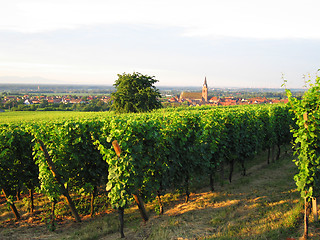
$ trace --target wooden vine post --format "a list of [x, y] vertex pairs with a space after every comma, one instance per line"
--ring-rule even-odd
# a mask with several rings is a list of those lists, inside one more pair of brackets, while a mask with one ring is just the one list
[[[123, 207], [119, 207], [118, 210], [120, 226], [119, 232], [120, 231], [121, 238], [124, 238], [125, 237], [124, 232], [124, 209]], [[120, 157], [121, 151], [121, 149], [117, 141], [118, 140], [114, 140], [112, 143], [114, 149], [119, 160]]]
[[14, 203], [8, 199], [8, 196], [5, 190], [3, 188], [2, 190], [3, 194], [4, 194], [6, 199], [9, 204], [12, 211], [17, 221], [18, 220], [21, 218], [19, 212], [17, 210], [17, 208], [16, 208]]
[[[134, 197], [135, 201], [137, 204], [141, 215], [144, 221], [144, 222], [148, 221], [148, 217], [147, 212], [145, 208], [144, 203], [140, 195], [139, 191], [135, 191], [137, 192], [132, 193], [133, 197]], [[114, 149], [118, 158], [120, 158], [121, 150], [121, 149], [116, 139], [112, 143]]]
[[121, 237], [121, 238], [125, 238], [124, 231], [124, 209], [123, 207], [119, 207], [118, 210], [119, 217], [120, 227], [120, 231], [119, 229]]
[[29, 188], [30, 203], [30, 212], [33, 213], [34, 211], [34, 190], [32, 187], [30, 190]]
[[54, 199], [51, 203], [51, 230], [53, 231], [55, 228], [55, 208], [57, 201]]
[[139, 192], [138, 191], [132, 194], [137, 204], [142, 218], [143, 218], [144, 222], [148, 221], [148, 216], [145, 208], [144, 203], [141, 197]]
[[118, 158], [120, 158], [121, 150], [120, 146], [117, 141], [118, 140], [114, 140], [112, 143], [113, 146], [115, 151]]
[[305, 198], [305, 202], [304, 200], [305, 205], [304, 214], [304, 233], [302, 239], [304, 240], [308, 239], [308, 230], [309, 224], [308, 217], [310, 210], [310, 203], [307, 198], [306, 196]]
[[45, 158], [48, 164], [49, 168], [53, 175], [55, 179], [58, 183], [60, 187], [61, 191], [61, 192], [65, 197], [67, 201], [73, 215], [76, 221], [77, 222], [81, 222], [81, 219], [70, 196], [68, 191], [65, 187], [62, 180], [60, 175], [56, 169], [54, 164], [48, 152], [46, 147], [42, 141], [40, 140], [37, 141], [40, 143], [40, 147], [43, 152], [44, 152]]
[[317, 202], [317, 198], [313, 197], [315, 198], [312, 198], [312, 209], [314, 220], [314, 222], [318, 222], [318, 211]]
[[94, 201], [97, 194], [97, 188], [95, 185], [94, 188], [92, 192], [91, 193], [90, 208], [91, 208], [90, 213], [90, 217], [93, 217], [94, 215]]

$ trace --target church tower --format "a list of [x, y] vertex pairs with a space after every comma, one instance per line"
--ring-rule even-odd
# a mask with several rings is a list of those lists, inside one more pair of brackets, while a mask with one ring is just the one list
[[202, 90], [202, 101], [204, 102], [208, 102], [208, 90], [206, 76], [205, 78]]

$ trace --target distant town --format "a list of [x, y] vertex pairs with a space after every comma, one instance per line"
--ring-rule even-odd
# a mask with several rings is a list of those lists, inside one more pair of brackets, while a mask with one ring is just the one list
[[[0, 84], [0, 109], [16, 111], [28, 111], [39, 110], [48, 111], [52, 110], [101, 111], [106, 111], [110, 109], [111, 93], [116, 90], [111, 86], [94, 86], [50, 85]], [[272, 104], [282, 102], [287, 102], [287, 98], [284, 89], [263, 89], [241, 88], [209, 88], [205, 79], [202, 87], [158, 87], [162, 97], [161, 101], [164, 107], [191, 106], [209, 105], [214, 106], [246, 105], [251, 104]], [[304, 89], [298, 89], [291, 91], [298, 97], [303, 95]]]
[[170, 98], [168, 101], [172, 103], [178, 103], [182, 104], [185, 103], [190, 106], [208, 105], [215, 106], [224, 106], [237, 105], [260, 104], [271, 104], [283, 102], [283, 103], [287, 103], [288, 101], [286, 97], [281, 95], [276, 98], [269, 98], [269, 99], [261, 94], [257, 94], [256, 96], [251, 97], [247, 99], [241, 96], [241, 92], [236, 92], [234, 96], [227, 96], [223, 97], [217, 96], [210, 96], [208, 91], [208, 87], [206, 77], [202, 87], [202, 91], [196, 92], [197, 91], [190, 92], [182, 91], [181, 94]]

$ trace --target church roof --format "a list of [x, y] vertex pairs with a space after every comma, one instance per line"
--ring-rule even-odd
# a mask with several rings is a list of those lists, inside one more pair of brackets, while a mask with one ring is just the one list
[[186, 99], [197, 100], [201, 100], [202, 98], [202, 92], [182, 92], [180, 96], [180, 99]]

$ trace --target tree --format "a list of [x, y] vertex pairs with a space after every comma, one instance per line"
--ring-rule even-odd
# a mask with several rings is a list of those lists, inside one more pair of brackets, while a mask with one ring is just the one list
[[159, 99], [161, 96], [158, 89], [152, 85], [159, 81], [152, 77], [135, 72], [133, 74], [129, 74], [123, 73], [122, 75], [118, 73], [118, 78], [113, 86], [116, 88], [116, 92], [112, 93], [111, 100], [112, 98], [112, 107], [115, 111], [120, 113], [139, 112], [146, 112], [151, 110], [156, 109], [161, 107], [161, 103]]
[[39, 107], [42, 108], [49, 106], [48, 105], [48, 101], [46, 100], [42, 100]]

